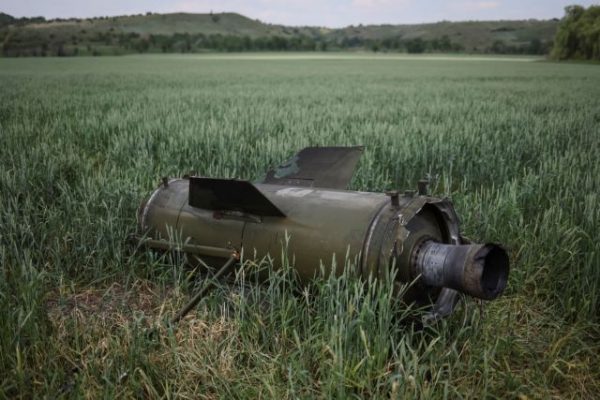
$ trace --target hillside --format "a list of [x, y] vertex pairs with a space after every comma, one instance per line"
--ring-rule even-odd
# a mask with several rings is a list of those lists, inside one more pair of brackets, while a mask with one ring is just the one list
[[0, 40], [3, 56], [43, 55], [120, 54], [135, 52], [173, 52], [289, 50], [346, 50], [367, 49], [377, 51], [507, 53], [545, 53], [549, 48], [558, 25], [558, 20], [490, 21], [444, 22], [410, 25], [364, 25], [334, 29], [315, 27], [290, 27], [264, 23], [235, 13], [203, 14], [173, 13], [90, 18], [86, 19], [58, 19], [46, 21], [42, 18], [15, 18], [0, 12]]
[[543, 42], [551, 42], [558, 27], [558, 20], [519, 20], [515, 21], [478, 21], [452, 22], [446, 21], [428, 24], [406, 25], [386, 25], [350, 27], [333, 30], [329, 36], [341, 39], [356, 37], [367, 39], [376, 39], [383, 40], [387, 38], [400, 36], [406, 39], [414, 39], [418, 38], [429, 41], [446, 36], [454, 43], [461, 45], [466, 51], [473, 52], [485, 51], [486, 48], [490, 47], [496, 42], [502, 42], [508, 46], [516, 46], [528, 44], [533, 40], [539, 40]]
[[41, 23], [26, 24], [20, 28], [25, 30], [59, 34], [64, 32], [75, 33], [82, 30], [93, 32], [104, 32], [111, 31], [127, 33], [171, 35], [177, 33], [199, 34], [246, 35], [253, 37], [266, 35], [279, 32], [270, 28], [267, 24], [233, 13], [211, 14], [197, 14], [175, 13], [173, 14], [155, 14], [109, 17], [103, 17], [92, 19], [80, 19], [54, 20]]

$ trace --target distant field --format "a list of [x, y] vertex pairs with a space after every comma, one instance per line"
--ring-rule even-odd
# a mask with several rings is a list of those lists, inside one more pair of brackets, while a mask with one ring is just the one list
[[[527, 56], [493, 55], [487, 56], [477, 55], [455, 54], [442, 55], [434, 54], [413, 55], [411, 54], [379, 54], [371, 52], [358, 52], [352, 53], [334, 52], [328, 53], [306, 52], [304, 53], [248, 53], [226, 54], [215, 53], [199, 55], [180, 55], [181, 59], [218, 60], [253, 60], [257, 61], [266, 60], [345, 60], [350, 61], [371, 60], [386, 61], [384, 60], [397, 61], [489, 61], [497, 62], [501, 61], [522, 62], [542, 61], [545, 58], [541, 56]], [[172, 58], [177, 58], [177, 55], [173, 55]]]
[[[492, 58], [488, 57], [246, 54], [242, 55], [84, 57], [74, 58], [0, 59], [0, 326], [0, 398], [62, 397], [313, 398], [595, 398], [600, 392], [600, 161], [600, 66], [535, 62], [535, 58]], [[388, 297], [388, 287], [371, 294], [348, 277], [325, 279], [315, 286], [313, 300], [285, 286], [285, 275], [275, 274], [268, 285], [221, 284], [176, 331], [162, 329], [150, 336], [147, 329], [169, 316], [190, 298], [193, 287], [179, 261], [131, 254], [125, 239], [135, 230], [136, 207], [163, 176], [179, 176], [194, 171], [203, 176], [253, 178], [306, 145], [366, 145], [352, 188], [373, 191], [414, 188], [418, 179], [430, 176], [434, 195], [454, 198], [466, 236], [478, 241], [495, 241], [507, 244], [513, 267], [505, 296], [486, 305], [467, 299], [459, 311], [438, 325], [421, 330], [396, 318], [402, 306]]]

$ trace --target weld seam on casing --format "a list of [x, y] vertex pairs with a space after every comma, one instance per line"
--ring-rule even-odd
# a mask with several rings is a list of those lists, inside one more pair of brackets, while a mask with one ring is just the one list
[[164, 189], [164, 185], [162, 184], [157, 188], [155, 189], [148, 199], [146, 203], [145, 203], [140, 222], [140, 227], [142, 231], [144, 231], [148, 229], [147, 225], [146, 224], [147, 215], [149, 211], [150, 205], [153, 201], [160, 191]]
[[[179, 222], [182, 212], [182, 211], [189, 203], [189, 183], [187, 188], [188, 196], [188, 200], [183, 202], [177, 213], [177, 218], [176, 222], [175, 229], [178, 229], [179, 227]], [[169, 183], [181, 180], [186, 180], [184, 179], [172, 179]]]
[[389, 205], [389, 201], [387, 199], [380, 207], [376, 214], [373, 218], [369, 225], [368, 232], [363, 242], [360, 264], [361, 274], [363, 277], [367, 277], [369, 272], [368, 269], [368, 263], [370, 254], [371, 246], [371, 242], [376, 229], [382, 217], [386, 210]]

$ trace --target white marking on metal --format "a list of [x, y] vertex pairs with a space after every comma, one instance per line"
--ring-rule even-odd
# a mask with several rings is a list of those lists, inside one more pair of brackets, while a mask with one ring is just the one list
[[311, 189], [293, 188], [294, 187], [290, 188], [286, 188], [276, 191], [276, 195], [283, 197], [303, 197], [315, 191]]
[[399, 223], [401, 226], [405, 226], [407, 223], [407, 222], [403, 214], [401, 213], [400, 212], [397, 216]]
[[354, 193], [343, 192], [323, 191], [319, 193], [321, 198], [329, 200], [348, 200], [349, 197], [353, 197]]

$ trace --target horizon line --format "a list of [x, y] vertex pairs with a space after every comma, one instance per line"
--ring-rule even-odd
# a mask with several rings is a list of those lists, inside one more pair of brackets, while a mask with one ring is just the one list
[[47, 17], [43, 15], [22, 16], [18, 17], [0, 10], [0, 13], [11, 16], [16, 19], [23, 18], [29, 19], [38, 18], [44, 18], [48, 22], [59, 20], [77, 20], [111, 18], [159, 15], [171, 15], [175, 14], [198, 15], [227, 14], [236, 14], [245, 18], [265, 24], [279, 26], [313, 28], [342, 29], [352, 27], [380, 26], [417, 25], [435, 24], [444, 23], [493, 22], [541, 21], [560, 21], [563, 17], [555, 17], [546, 19], [536, 18], [510, 19], [489, 20], [485, 19], [480, 20], [474, 19], [457, 20], [447, 19], [433, 21], [429, 21], [405, 23], [367, 23], [351, 24], [342, 26], [334, 27], [322, 25], [289, 25], [285, 24], [268, 22], [260, 19], [251, 17], [235, 11], [203, 12], [176, 11], [168, 12], [157, 12], [149, 11], [137, 13], [114, 15], [107, 15], [71, 17]]

